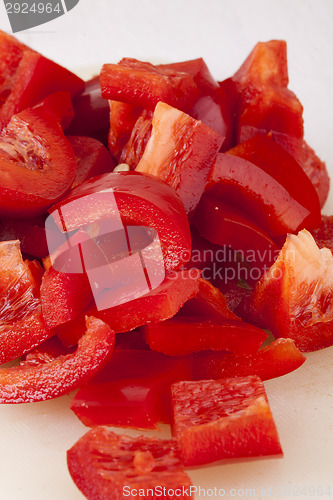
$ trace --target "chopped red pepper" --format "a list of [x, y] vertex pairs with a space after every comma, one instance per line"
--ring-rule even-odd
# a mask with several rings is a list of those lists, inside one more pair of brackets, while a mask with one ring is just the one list
[[185, 111], [189, 109], [200, 93], [198, 88], [193, 79], [189, 74], [175, 70], [152, 65], [151, 63], [139, 61], [135, 59], [124, 58], [117, 64], [105, 64], [101, 70], [100, 81], [103, 98], [120, 101], [150, 109], [154, 109], [157, 103], [161, 101]]
[[216, 161], [210, 178], [209, 185], [214, 186], [215, 196], [219, 196], [224, 202], [234, 205], [248, 215], [272, 237], [283, 235], [289, 232], [294, 232], [301, 228], [307, 227], [312, 228], [319, 225], [320, 217], [320, 207], [317, 194], [312, 184], [298, 163], [279, 145], [269, 136], [259, 135], [231, 149], [225, 154], [219, 154]]
[[282, 454], [282, 451], [275, 423], [269, 405], [263, 383], [257, 376], [230, 378], [215, 381], [209, 380], [182, 382], [177, 383], [172, 386], [173, 434], [179, 440], [184, 464], [190, 466], [203, 464], [223, 459], [245, 457], [256, 457], [267, 455]]
[[297, 349], [293, 340], [289, 339], [278, 339], [269, 345], [261, 349], [256, 353], [249, 355], [234, 354], [221, 352], [205, 352], [194, 354], [193, 375], [194, 380], [207, 379], [217, 379], [225, 377], [233, 377], [253, 375], [257, 375], [263, 380], [279, 377], [291, 372], [301, 366], [305, 361], [305, 356]]
[[248, 280], [258, 280], [262, 273], [267, 270], [274, 261], [277, 253], [278, 247], [269, 236], [240, 211], [222, 202], [208, 193], [206, 193], [202, 198], [194, 217], [193, 223], [203, 237], [215, 244], [222, 246], [226, 245], [242, 252], [243, 260], [248, 261], [253, 266], [254, 271], [248, 273]]
[[0, 242], [0, 272], [1, 276], [0, 285], [1, 298], [0, 303], [0, 364], [11, 360], [23, 354], [54, 334], [47, 328], [42, 317], [39, 297], [40, 271], [35, 265], [40, 268], [39, 264], [27, 261], [23, 262], [18, 241]]
[[[99, 500], [104, 499], [123, 500], [125, 491], [133, 492], [136, 497], [141, 491], [148, 491], [158, 487], [167, 492], [162, 497], [167, 500], [174, 500], [174, 494], [168, 494], [169, 489], [181, 494], [176, 497], [182, 499], [189, 498], [193, 500], [193, 495], [189, 491], [192, 483], [183, 470], [180, 451], [177, 441], [173, 439], [165, 440], [141, 436], [133, 438], [125, 435], [117, 435], [103, 428], [99, 427], [88, 432], [67, 452], [67, 460], [69, 471], [75, 483], [88, 500]], [[156, 494], [152, 495], [148, 493], [147, 498], [156, 498]], [[185, 493], [181, 493], [184, 487]]]
[[198, 351], [209, 350], [218, 351], [222, 350], [237, 353], [249, 354], [257, 351], [267, 337], [267, 334], [262, 330], [239, 320], [226, 320], [218, 322], [214, 322], [209, 319], [203, 320], [198, 317], [177, 317], [160, 323], [148, 325], [145, 328], [147, 343], [152, 350], [160, 352], [170, 356], [180, 356], [192, 353]]
[[183, 270], [178, 272], [174, 271], [166, 276], [165, 280], [156, 288], [147, 294], [129, 302], [107, 309], [100, 311], [92, 310], [91, 313], [99, 317], [108, 324], [116, 333], [129, 331], [148, 323], [163, 321], [172, 317], [176, 314], [186, 301], [196, 296], [199, 290], [200, 274], [197, 270], [187, 271]]
[[51, 399], [70, 392], [89, 380], [106, 362], [112, 353], [114, 342], [114, 333], [108, 326], [98, 319], [91, 317], [87, 319], [87, 330], [85, 334], [79, 341], [76, 352], [55, 358], [48, 362], [32, 366], [24, 363], [20, 366], [0, 369], [0, 403], [22, 403], [40, 401]]
[[333, 293], [332, 289], [333, 277], [333, 258], [331, 250], [324, 248], [320, 250], [309, 232], [304, 230], [296, 235], [289, 235], [276, 261], [257, 284], [253, 292], [244, 304], [242, 313], [244, 317], [256, 324], [270, 329], [275, 337], [293, 338], [298, 348], [304, 351], [312, 351], [333, 345], [333, 310], [332, 303]]
[[45, 116], [45, 108], [37, 109], [29, 108], [12, 117], [6, 128], [0, 133], [0, 156], [2, 167], [0, 194], [0, 213], [5, 216], [10, 216], [22, 218], [42, 214], [51, 205], [67, 192], [75, 177], [77, 168], [73, 150], [57, 122], [51, 122], [49, 115]]
[[205, 125], [182, 112], [164, 103], [158, 103], [154, 112], [152, 126], [152, 133], [142, 157], [135, 171], [151, 174], [164, 180], [175, 189], [183, 202], [187, 213], [193, 212], [199, 202], [207, 181], [213, 163], [223, 141], [222, 137]]
[[77, 163], [77, 172], [76, 177], [72, 185], [73, 188], [81, 184], [89, 178], [102, 174], [112, 172], [115, 166], [115, 164], [105, 146], [96, 139], [90, 137], [80, 136], [67, 136], [68, 139], [74, 151]]
[[140, 106], [136, 106], [118, 101], [109, 100], [110, 112], [110, 129], [108, 139], [108, 144], [109, 150], [114, 158], [118, 161], [123, 150], [131, 137], [132, 131], [143, 110]]
[[0, 34], [0, 68], [3, 79], [1, 83], [0, 92], [2, 95], [0, 113], [0, 131], [8, 124], [12, 116], [27, 108], [32, 106], [47, 96], [58, 91], [69, 91], [73, 96], [83, 88], [83, 81], [71, 72], [41, 55], [19, 42], [13, 37], [1, 31]]
[[192, 363], [190, 358], [173, 358], [148, 350], [132, 350], [123, 349], [115, 351], [107, 365], [87, 384], [81, 387], [71, 403], [71, 408], [80, 420], [87, 426], [104, 425], [110, 425], [114, 426], [153, 429], [160, 422], [170, 423], [170, 387], [173, 382], [191, 378]]

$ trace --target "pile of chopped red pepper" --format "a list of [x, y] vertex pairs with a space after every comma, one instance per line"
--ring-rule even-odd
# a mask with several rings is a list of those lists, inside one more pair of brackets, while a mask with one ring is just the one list
[[[275, 40], [257, 44], [235, 75], [217, 83], [202, 59], [158, 65], [127, 58], [103, 66], [100, 76], [86, 82], [8, 35], [0, 33], [0, 363], [18, 359], [16, 366], [0, 368], [0, 403], [38, 402], [77, 390], [70, 407], [85, 425], [93, 428], [68, 451], [68, 468], [76, 484], [88, 499], [123, 498], [124, 486], [131, 492], [164, 487], [163, 498], [173, 498], [172, 491], [192, 488], [183, 466], [200, 465], [227, 458], [282, 454], [282, 449], [262, 381], [287, 374], [304, 364], [304, 353], [333, 345], [333, 218], [320, 215], [329, 192], [329, 179], [326, 167], [304, 140], [302, 105], [288, 86], [286, 42]], [[172, 440], [117, 435], [101, 426], [153, 429], [161, 422], [172, 424]], [[100, 265], [106, 288], [100, 291], [92, 272]], [[53, 234], [61, 235], [63, 245], [53, 247]], [[81, 229], [89, 226], [90, 238], [82, 239]], [[83, 252], [85, 258], [83, 267], [74, 259]], [[126, 275], [132, 277], [132, 283], [120, 279]]]

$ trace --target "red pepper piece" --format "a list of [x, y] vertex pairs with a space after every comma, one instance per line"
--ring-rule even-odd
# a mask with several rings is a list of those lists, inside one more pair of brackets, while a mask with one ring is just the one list
[[238, 127], [238, 137], [242, 136], [242, 127], [251, 126], [263, 129], [267, 132], [272, 130], [303, 138], [303, 107], [295, 95], [287, 89], [288, 81], [288, 75], [286, 45], [285, 41], [273, 40], [265, 43], [259, 42], [243, 64], [233, 77], [231, 81], [239, 95], [236, 112], [239, 118]]
[[[122, 500], [127, 493], [132, 491], [136, 494], [141, 490], [153, 489], [159, 487], [167, 492], [172, 488], [181, 494], [177, 498], [183, 499], [188, 498], [193, 500], [194, 496], [190, 490], [192, 484], [189, 478], [184, 472], [179, 447], [177, 441], [173, 439], [165, 440], [141, 436], [133, 438], [128, 436], [118, 435], [103, 428], [96, 428], [85, 434], [67, 453], [67, 460], [69, 471], [75, 483], [88, 500], [96, 500], [109, 498], [113, 500]], [[167, 500], [174, 500], [174, 494], [170, 495], [166, 493], [162, 497]]]
[[233, 80], [243, 89], [258, 87], [263, 84], [268, 84], [280, 87], [287, 87], [289, 79], [288, 77], [287, 56], [287, 43], [283, 40], [273, 40], [266, 42], [258, 42], [242, 65], [234, 75]]
[[266, 134], [272, 138], [292, 155], [302, 168], [312, 183], [318, 195], [321, 207], [323, 207], [328, 195], [330, 183], [330, 181], [325, 163], [321, 161], [310, 146], [302, 139], [288, 134], [275, 131], [271, 131], [267, 134], [267, 130], [259, 129], [252, 126], [243, 126], [240, 131], [239, 143], [242, 143], [258, 135], [266, 135]]
[[120, 101], [150, 109], [154, 109], [157, 103], [161, 101], [182, 110], [188, 110], [195, 101], [200, 92], [192, 77], [187, 73], [152, 65], [152, 64], [134, 59], [124, 58], [117, 64], [104, 64], [101, 71], [100, 82], [103, 98]]
[[140, 106], [136, 106], [118, 101], [109, 100], [110, 112], [110, 129], [108, 139], [108, 144], [109, 150], [114, 158], [118, 161], [123, 150], [131, 137], [132, 131], [143, 110]]
[[32, 108], [38, 110], [39, 114], [43, 116], [47, 119], [54, 123], [54, 122], [58, 123], [64, 129], [69, 125], [72, 120], [74, 113], [71, 97], [69, 92], [63, 91], [61, 92], [59, 91], [48, 96]]
[[4, 79], [1, 85], [0, 92], [2, 94], [0, 114], [0, 130], [7, 125], [13, 115], [18, 113], [24, 109], [32, 106], [47, 96], [58, 91], [69, 91], [72, 96], [82, 89], [83, 85], [83, 81], [71, 72], [39, 54], [16, 40], [15, 38], [3, 32], [0, 32], [0, 69]]
[[332, 253], [328, 248], [319, 249], [310, 233], [304, 229], [297, 236], [289, 235], [276, 261], [257, 284], [253, 292], [245, 303], [241, 316], [256, 324], [270, 329], [275, 337], [293, 338], [297, 347], [303, 351], [312, 351], [333, 345], [333, 310], [332, 303], [333, 293], [332, 289], [333, 277], [333, 258]]
[[148, 350], [130, 350], [122, 349], [114, 352], [109, 362], [102, 371], [97, 374], [87, 385], [81, 387], [71, 403], [71, 408], [80, 420], [87, 426], [104, 425], [150, 429], [155, 428], [158, 422], [170, 422], [170, 385], [177, 381], [191, 378], [191, 358], [173, 358]]
[[107, 145], [107, 138], [110, 124], [109, 119], [109, 106], [108, 101], [102, 98], [99, 80], [99, 75], [83, 83], [84, 87], [73, 99], [73, 105], [75, 116], [66, 132], [70, 135], [89, 136], [101, 141], [105, 145]]
[[0, 364], [14, 359], [37, 345], [54, 334], [46, 326], [42, 317], [39, 297], [40, 275], [40, 264], [27, 261], [23, 262], [18, 241], [0, 242], [0, 272], [1, 276], [0, 285]]
[[51, 123], [42, 111], [30, 108], [12, 117], [8, 125], [0, 134], [0, 157], [2, 166], [0, 195], [0, 211], [1, 215], [23, 218], [41, 214], [53, 203], [65, 194], [74, 180], [77, 168], [73, 149], [65, 137], [58, 123]]
[[172, 317], [176, 314], [186, 301], [198, 294], [200, 279], [200, 273], [195, 269], [195, 273], [183, 270], [178, 272], [174, 271], [166, 276], [165, 280], [156, 288], [147, 294], [129, 302], [107, 309], [100, 311], [92, 310], [92, 313], [103, 320], [117, 333], [126, 332], [148, 323], [163, 321]]
[[49, 328], [53, 328], [73, 320], [93, 302], [93, 296], [87, 275], [74, 273], [72, 274], [60, 272], [51, 267], [44, 272], [40, 291], [41, 295], [41, 301], [44, 319]]
[[80, 314], [80, 315], [71, 320], [66, 322], [59, 325], [54, 328], [54, 332], [59, 339], [61, 343], [65, 348], [69, 348], [77, 345], [80, 338], [84, 335], [85, 331], [85, 318], [84, 314]]
[[188, 466], [204, 464], [223, 459], [245, 457], [257, 457], [265, 455], [283, 454], [276, 427], [269, 405], [263, 383], [256, 375], [248, 377], [228, 378], [216, 381], [208, 380], [189, 382], [180, 382], [172, 385], [172, 402], [174, 422], [172, 427], [173, 435], [179, 440], [184, 464]]
[[239, 138], [242, 134], [242, 128], [248, 126], [264, 129], [267, 133], [272, 130], [291, 135], [302, 139], [304, 134], [303, 117], [303, 107], [295, 94], [286, 88], [272, 88], [267, 85], [261, 93], [252, 98], [251, 102], [246, 104], [244, 110], [240, 116], [239, 121]]
[[210, 282], [200, 277], [199, 286], [199, 290], [196, 296], [188, 300], [183, 306], [179, 312], [179, 316], [184, 317], [198, 317], [207, 318], [212, 321], [239, 320], [238, 316], [229, 309], [225, 298], [218, 288], [214, 287]]
[[214, 79], [205, 62], [201, 57], [196, 59], [173, 63], [165, 64], [160, 64], [158, 67], [162, 69], [171, 69], [180, 72], [184, 73], [188, 73], [193, 79], [195, 83], [201, 92], [206, 95], [214, 95], [218, 90], [219, 86], [216, 80]]
[[174, 188], [184, 204], [187, 213], [193, 212], [199, 202], [216, 155], [224, 139], [202, 123], [195, 120], [184, 113], [163, 103], [158, 103], [155, 109], [152, 123], [153, 127], [151, 136], [136, 171], [151, 174], [162, 179]]
[[[173, 190], [162, 181], [154, 177], [135, 172], [121, 172], [101, 175], [96, 178], [88, 180], [76, 188], [53, 209], [52, 214], [66, 205], [66, 220], [67, 232], [89, 223], [97, 221], [102, 218], [118, 216], [110, 208], [110, 204], [101, 192], [109, 190], [113, 191], [119, 212], [124, 225], [143, 226], [155, 229], [159, 237], [163, 253], [165, 266], [168, 269], [174, 269], [179, 267], [188, 260], [190, 256], [191, 242], [188, 222], [183, 205]], [[88, 206], [86, 196], [93, 195]]]
[[217, 185], [215, 196], [219, 196], [224, 202], [233, 204], [237, 203], [237, 208], [243, 209], [261, 227], [272, 237], [296, 231], [300, 228], [307, 227], [312, 228], [318, 226], [320, 222], [320, 207], [317, 194], [312, 184], [302, 169], [292, 156], [288, 153], [270, 137], [258, 135], [228, 151], [228, 153], [218, 155], [209, 182], [210, 187]]
[[81, 184], [86, 180], [92, 177], [105, 173], [112, 172], [115, 166], [115, 164], [105, 146], [96, 139], [90, 137], [78, 136], [66, 136], [72, 146], [74, 151], [77, 163], [77, 174], [71, 188], [73, 188]]
[[20, 243], [22, 252], [36, 258], [44, 258], [49, 254], [48, 250], [45, 231], [45, 224], [43, 216], [29, 219], [6, 219], [2, 217], [0, 227], [0, 241], [20, 240]]
[[266, 380], [279, 377], [289, 373], [297, 369], [304, 363], [306, 358], [297, 348], [293, 340], [284, 338], [276, 340], [269, 345], [261, 349], [256, 353], [250, 355], [246, 355], [218, 352], [213, 353], [205, 352], [194, 354], [193, 363], [193, 376], [194, 380], [209, 379], [217, 379], [225, 377], [239, 377], [253, 375], [258, 375], [262, 380]]
[[119, 157], [119, 163], [125, 163], [129, 165], [133, 171], [138, 165], [143, 155], [148, 142], [151, 136], [152, 128], [152, 112], [144, 109], [136, 121], [132, 129], [131, 134]]
[[203, 196], [193, 219], [193, 223], [203, 237], [215, 244], [231, 246], [235, 250], [241, 251], [244, 258], [253, 266], [253, 270], [249, 270], [245, 280], [255, 281], [267, 270], [275, 259], [277, 251], [277, 247], [267, 234], [254, 224], [239, 211], [211, 197], [207, 193]]
[[225, 116], [224, 104], [218, 83], [211, 74], [205, 62], [202, 58], [198, 59], [163, 65], [159, 65], [160, 68], [167, 68], [187, 73], [192, 76], [194, 81], [202, 93], [195, 102], [189, 111], [189, 115], [196, 119], [201, 121], [223, 137], [227, 137], [229, 132]]
[[156, 324], [147, 325], [145, 328], [147, 343], [152, 350], [157, 351], [170, 356], [180, 356], [203, 350], [222, 350], [237, 353], [250, 354], [256, 352], [268, 335], [262, 330], [239, 320], [226, 320], [219, 322], [210, 321], [209, 317], [205, 320], [201, 320], [197, 317], [190, 317], [182, 318], [178, 317]]
[[319, 159], [312, 148], [303, 140], [302, 154], [300, 164], [307, 175], [311, 181], [318, 195], [321, 207], [323, 207], [328, 197], [330, 185], [330, 180], [325, 163]]
[[87, 321], [87, 333], [80, 339], [76, 352], [56, 358], [49, 362], [33, 366], [25, 365], [9, 368], [0, 368], [0, 403], [20, 403], [40, 401], [51, 399], [70, 392], [89, 380], [106, 362], [111, 354], [114, 342], [114, 334], [110, 328], [98, 319], [90, 317]]

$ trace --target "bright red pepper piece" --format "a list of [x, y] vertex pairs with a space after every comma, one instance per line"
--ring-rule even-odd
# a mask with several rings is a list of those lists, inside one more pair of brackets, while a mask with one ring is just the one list
[[38, 110], [39, 114], [43, 116], [52, 123], [57, 122], [63, 130], [69, 125], [73, 118], [74, 114], [71, 97], [69, 92], [65, 91], [59, 91], [48, 96], [32, 108]]
[[1, 84], [0, 93], [2, 95], [0, 111], [0, 130], [2, 130], [8, 123], [13, 115], [18, 113], [24, 109], [34, 105], [42, 99], [51, 94], [58, 91], [69, 91], [72, 96], [82, 89], [83, 85], [83, 81], [75, 75], [69, 71], [17, 41], [15, 38], [3, 32], [0, 32], [0, 66], [1, 74], [4, 78]]
[[71, 403], [71, 408], [80, 420], [87, 426], [106, 425], [125, 427], [154, 429], [159, 422], [170, 422], [170, 385], [177, 381], [191, 378], [192, 363], [190, 358], [173, 358], [148, 350], [132, 350], [122, 349], [115, 351], [107, 365], [87, 384], [81, 387]]
[[196, 316], [197, 317], [208, 318], [209, 320], [218, 322], [226, 320], [238, 320], [239, 318], [229, 309], [225, 298], [218, 288], [214, 287], [210, 282], [200, 277], [199, 286], [199, 290], [196, 296], [188, 300], [183, 306], [179, 312], [179, 316], [183, 318]]
[[12, 117], [8, 125], [0, 134], [1, 186], [0, 213], [5, 216], [23, 218], [41, 214], [51, 205], [66, 193], [74, 180], [77, 168], [73, 149], [65, 137], [58, 123], [52, 123], [42, 110], [29, 108]]
[[176, 109], [171, 107], [164, 103], [158, 103], [154, 112], [152, 126], [152, 134], [148, 142], [144, 153], [135, 171], [151, 174], [162, 179], [174, 188], [184, 204], [187, 213], [193, 212], [199, 202], [216, 155], [224, 139], [207, 126]]
[[[125, 163], [133, 170], [137, 167], [144, 153], [152, 132], [152, 111], [148, 110], [143, 110], [134, 124], [129, 138], [127, 142], [124, 146], [119, 157], [119, 163]], [[111, 120], [112, 118], [112, 110], [111, 112]]]
[[[152, 176], [134, 172], [121, 172], [101, 175], [96, 178], [90, 179], [78, 186], [51, 211], [51, 215], [66, 205], [66, 222], [67, 232], [92, 222], [95, 222], [102, 218], [119, 216], [110, 209], [110, 203], [103, 193], [109, 190], [113, 191], [122, 222], [126, 226], [143, 226], [155, 229], [160, 240], [164, 258], [164, 264], [167, 269], [177, 269], [190, 258], [191, 241], [188, 221], [182, 204], [172, 188], [168, 186], [162, 181]], [[94, 195], [90, 199], [89, 206], [86, 196]]]
[[193, 369], [193, 377], [195, 380], [208, 379], [217, 379], [225, 377], [239, 377], [253, 375], [258, 375], [262, 380], [266, 380], [279, 377], [291, 372], [298, 368], [304, 363], [306, 358], [297, 348], [293, 340], [289, 339], [278, 339], [269, 345], [261, 349], [256, 353], [250, 355], [246, 355], [217, 352], [213, 353], [205, 352], [194, 354]]
[[109, 150], [113, 157], [115, 159], [120, 162], [119, 159], [122, 152], [131, 137], [132, 131], [136, 123], [143, 111], [142, 107], [129, 104], [118, 101], [109, 100], [110, 112], [110, 127], [108, 139], [108, 144]]
[[38, 345], [54, 334], [46, 326], [42, 317], [39, 297], [40, 273], [39, 264], [22, 260], [19, 242], [15, 241], [0, 242], [0, 269], [1, 279], [0, 288], [1, 292], [0, 309], [0, 364], [14, 359]]
[[215, 195], [221, 198], [224, 202], [233, 204], [237, 203], [237, 207], [247, 214], [272, 237], [296, 231], [300, 228], [318, 226], [320, 219], [320, 207], [317, 193], [302, 169], [292, 156], [288, 153], [270, 137], [259, 135], [218, 156], [209, 180], [209, 185], [216, 190]]
[[263, 383], [258, 376], [230, 378], [215, 381], [209, 380], [182, 382], [177, 383], [172, 386], [173, 434], [179, 440], [184, 464], [190, 466], [214, 462], [222, 459], [282, 454], [281, 447], [276, 427], [269, 405]]
[[156, 288], [143, 296], [126, 303], [107, 309], [101, 311], [97, 311], [93, 309], [91, 313], [99, 317], [108, 324], [117, 333], [126, 332], [148, 323], [163, 321], [172, 317], [176, 314], [186, 301], [196, 296], [199, 290], [200, 277], [200, 273], [196, 272], [195, 275], [190, 271], [183, 270], [178, 272], [174, 271], [170, 274], [167, 274], [165, 280]]
[[195, 317], [178, 317], [156, 324], [147, 325], [145, 328], [147, 343], [152, 350], [157, 351], [170, 356], [181, 356], [199, 351], [208, 350], [222, 350], [237, 353], [249, 354], [257, 351], [267, 337], [267, 334], [262, 330], [239, 320], [226, 320], [218, 322], [212, 322], [208, 316], [206, 320]]
[[258, 325], [270, 329], [275, 337], [281, 337], [294, 339], [296, 346], [303, 351], [312, 351], [333, 345], [333, 309], [332, 305], [333, 291], [333, 258], [332, 253], [328, 248], [319, 249], [310, 233], [304, 230], [296, 235], [289, 235], [276, 261], [257, 284], [253, 292], [244, 304], [242, 316]]
[[[141, 436], [133, 438], [125, 435], [117, 435], [104, 428], [100, 427], [87, 432], [67, 453], [67, 460], [69, 471], [75, 483], [88, 500], [100, 500], [108, 498], [115, 500], [124, 500], [124, 487], [129, 491], [133, 490], [136, 494], [141, 490], [153, 489], [158, 486], [162, 488], [176, 490], [185, 488], [186, 493], [176, 497], [182, 499], [189, 498], [193, 500], [193, 496], [189, 491], [192, 483], [183, 470], [180, 451], [177, 441], [173, 439], [165, 440]], [[167, 500], [174, 500], [174, 495], [164, 494], [163, 498]]]
[[72, 274], [60, 272], [51, 267], [45, 271], [43, 278], [40, 291], [43, 314], [45, 321], [49, 328], [54, 328], [73, 320], [93, 302], [93, 296], [87, 276], [83, 274], [74, 273]]
[[100, 82], [103, 98], [120, 101], [150, 109], [154, 109], [157, 103], [161, 101], [185, 111], [189, 109], [199, 95], [200, 92], [192, 77], [187, 73], [152, 65], [151, 63], [139, 61], [135, 59], [124, 58], [117, 64], [104, 64], [101, 71]]
[[74, 150], [77, 163], [77, 174], [71, 188], [73, 188], [81, 184], [89, 178], [102, 174], [112, 172], [115, 166], [115, 164], [108, 151], [104, 145], [96, 139], [90, 137], [80, 136], [66, 136]]
[[222, 246], [226, 245], [231, 246], [234, 250], [241, 251], [242, 255], [250, 264], [254, 268], [247, 273], [247, 279], [251, 281], [256, 281], [270, 266], [274, 262], [278, 248], [271, 238], [248, 218], [239, 211], [215, 198], [207, 192], [202, 198], [194, 217], [193, 223], [203, 237], [215, 244]]
[[75, 352], [54, 359], [46, 363], [41, 362], [39, 365], [29, 366], [29, 364], [16, 367], [0, 369], [0, 403], [21, 403], [41, 401], [54, 398], [70, 392], [89, 380], [106, 362], [112, 353], [114, 342], [114, 333], [108, 326], [98, 319], [91, 317], [87, 319], [87, 330], [85, 334], [79, 341], [78, 346]]
[[201, 94], [188, 112], [190, 116], [201, 121], [223, 137], [227, 137], [229, 132], [225, 115], [225, 108], [218, 83], [211, 74], [205, 62], [202, 58], [198, 59], [163, 65], [159, 65], [160, 68], [168, 68], [187, 73], [192, 76], [194, 81], [201, 92]]

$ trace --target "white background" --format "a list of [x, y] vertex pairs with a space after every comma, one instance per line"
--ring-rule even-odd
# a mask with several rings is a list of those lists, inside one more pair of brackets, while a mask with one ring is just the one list
[[[116, 62], [125, 56], [153, 61], [173, 61], [203, 57], [217, 79], [223, 79], [235, 72], [257, 41], [281, 38], [288, 41], [290, 86], [304, 105], [305, 131], [306, 139], [333, 172], [332, 101], [333, 77], [333, 0], [167, 0], [80, 0], [79, 4], [67, 14], [47, 24], [19, 34], [21, 40], [47, 56], [85, 76], [98, 71], [104, 62]], [[306, 364], [296, 372], [276, 380], [265, 383], [285, 454], [283, 459], [266, 459], [224, 464], [191, 471], [193, 481], [196, 486], [225, 488], [226, 492], [233, 488], [256, 488], [256, 498], [261, 498], [261, 488], [272, 488], [270, 498], [280, 498], [278, 488], [292, 487], [299, 498], [333, 498], [333, 374], [332, 363], [333, 347], [320, 352], [309, 354]], [[0, 407], [0, 500], [79, 500], [82, 496], [72, 483], [66, 470], [65, 453], [86, 430], [68, 409], [70, 396], [54, 401], [30, 405]], [[2, 2], [0, 8], [0, 28], [10, 32], [10, 27]], [[308, 487], [318, 488], [318, 494], [303, 496]], [[320, 489], [331, 485], [331, 495], [320, 495]], [[333, 209], [333, 195], [325, 208], [328, 214]], [[245, 498], [240, 491], [234, 498]], [[168, 432], [165, 428], [161, 436]]]

